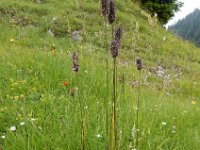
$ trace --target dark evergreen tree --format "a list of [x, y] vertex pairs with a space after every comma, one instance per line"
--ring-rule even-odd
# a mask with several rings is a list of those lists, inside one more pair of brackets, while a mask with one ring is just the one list
[[169, 20], [170, 19], [173, 17], [175, 12], [179, 10], [179, 8], [184, 4], [180, 2], [177, 1], [179, 0], [140, 0], [140, 2], [142, 6], [143, 7], [149, 10], [152, 15], [154, 15], [156, 13], [160, 22], [163, 24], [166, 24]]

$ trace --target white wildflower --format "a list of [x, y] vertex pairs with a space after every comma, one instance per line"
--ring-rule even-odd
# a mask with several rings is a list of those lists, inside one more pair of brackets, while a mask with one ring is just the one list
[[177, 131], [172, 130], [172, 133], [175, 133]]
[[48, 31], [48, 35], [49, 33], [53, 38], [55, 36], [52, 30], [50, 28]]
[[4, 135], [2, 135], [2, 139], [5, 139], [7, 137]]
[[56, 21], [58, 19], [55, 17], [51, 20]]
[[10, 129], [10, 131], [16, 131], [16, 127], [15, 126], [11, 126]]
[[165, 122], [160, 123], [164, 126], [166, 126], [167, 123]]
[[35, 118], [31, 118], [31, 121], [36, 121], [36, 119]]
[[176, 129], [176, 126], [172, 126], [173, 129]]
[[102, 136], [99, 134], [96, 135], [97, 138], [101, 138]]
[[23, 126], [25, 125], [25, 122], [21, 122], [20, 125]]

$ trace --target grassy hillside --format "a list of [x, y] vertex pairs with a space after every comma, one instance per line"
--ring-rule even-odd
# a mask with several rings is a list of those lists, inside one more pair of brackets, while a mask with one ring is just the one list
[[[86, 150], [98, 150], [107, 149], [108, 142], [106, 126], [106, 108], [109, 107], [109, 124], [111, 119], [112, 95], [112, 73], [113, 63], [108, 47], [111, 40], [111, 25], [105, 26], [99, 8], [99, 0], [46, 0], [40, 4], [38, 0], [0, 0], [0, 7], [0, 123], [0, 146], [4, 150], [74, 150], [81, 149], [81, 110], [85, 112], [86, 136]], [[156, 18], [152, 18], [135, 4], [129, 0], [116, 0], [117, 10], [117, 20], [114, 26], [121, 26], [123, 30], [122, 46], [118, 60], [117, 111], [118, 137], [119, 149], [135, 149], [135, 131], [137, 100], [140, 93], [139, 126], [139, 150], [198, 150], [200, 146], [200, 112], [199, 108], [200, 90], [200, 49], [189, 43], [176, 38], [157, 23]], [[72, 71], [72, 51], [78, 51], [80, 70], [77, 74]], [[141, 76], [135, 66], [135, 57], [140, 57], [144, 65]], [[72, 33], [79, 29], [83, 41], [77, 42], [72, 39]], [[108, 75], [109, 81], [109, 88], [106, 83], [106, 57], [109, 57]], [[64, 81], [69, 82], [68, 86], [63, 85]], [[107, 46], [102, 45], [106, 39]], [[108, 38], [104, 39], [107, 31]], [[55, 44], [55, 50], [51, 50]], [[140, 92], [139, 87], [141, 81]]]

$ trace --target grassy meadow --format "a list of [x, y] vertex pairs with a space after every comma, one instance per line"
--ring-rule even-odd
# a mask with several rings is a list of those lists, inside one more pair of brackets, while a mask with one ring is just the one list
[[[113, 75], [113, 60], [109, 49], [112, 38], [112, 26], [104, 24], [104, 20], [101, 14], [99, 0], [45, 0], [40, 3], [36, 0], [0, 0], [0, 7], [0, 134], [0, 149], [5, 150], [77, 150], [82, 149], [82, 123], [84, 119], [86, 150], [101, 150], [108, 149], [112, 115]], [[117, 94], [116, 105], [118, 150], [200, 150], [200, 144], [200, 50], [188, 42], [176, 37], [170, 33], [146, 12], [135, 3], [129, 0], [116, 0], [116, 22], [112, 25], [116, 28], [120, 25], [123, 30], [122, 42], [119, 55], [117, 59]], [[78, 53], [80, 69], [77, 73], [72, 70], [72, 57], [74, 50]], [[141, 73], [136, 69], [135, 60], [140, 57], [144, 65]], [[74, 31], [80, 31], [81, 41], [73, 40], [72, 35]], [[137, 107], [138, 97], [140, 101], [140, 108]], [[138, 138], [138, 145], [136, 148], [136, 134]], [[136, 122], [138, 118], [138, 129], [136, 129]], [[139, 117], [137, 118], [137, 109]]]

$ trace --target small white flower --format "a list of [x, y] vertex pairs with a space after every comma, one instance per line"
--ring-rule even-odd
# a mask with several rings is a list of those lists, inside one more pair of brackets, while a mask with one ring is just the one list
[[138, 150], [134, 148], [133, 148], [132, 150]]
[[86, 69], [85, 71], [86, 75], [88, 72]]
[[165, 122], [160, 123], [164, 126], [166, 126], [167, 123]]
[[48, 31], [48, 35], [49, 33], [53, 38], [54, 36], [54, 34], [52, 30], [50, 28]]
[[11, 126], [10, 129], [10, 131], [16, 131], [16, 127], [15, 126]]
[[25, 122], [21, 122], [20, 125], [23, 126], [25, 125]]
[[85, 109], [88, 109], [88, 106], [85, 106]]
[[172, 133], [175, 133], [177, 131], [172, 130]]
[[4, 135], [2, 135], [2, 139], [5, 139], [7, 137]]
[[102, 136], [99, 134], [96, 135], [97, 138], [101, 138]]
[[40, 126], [37, 127], [41, 130], [42, 130], [42, 127]]
[[55, 17], [51, 20], [56, 21], [58, 19]]
[[176, 126], [172, 126], [173, 129], [176, 129]]
[[31, 121], [36, 121], [36, 119], [35, 118], [31, 118]]

